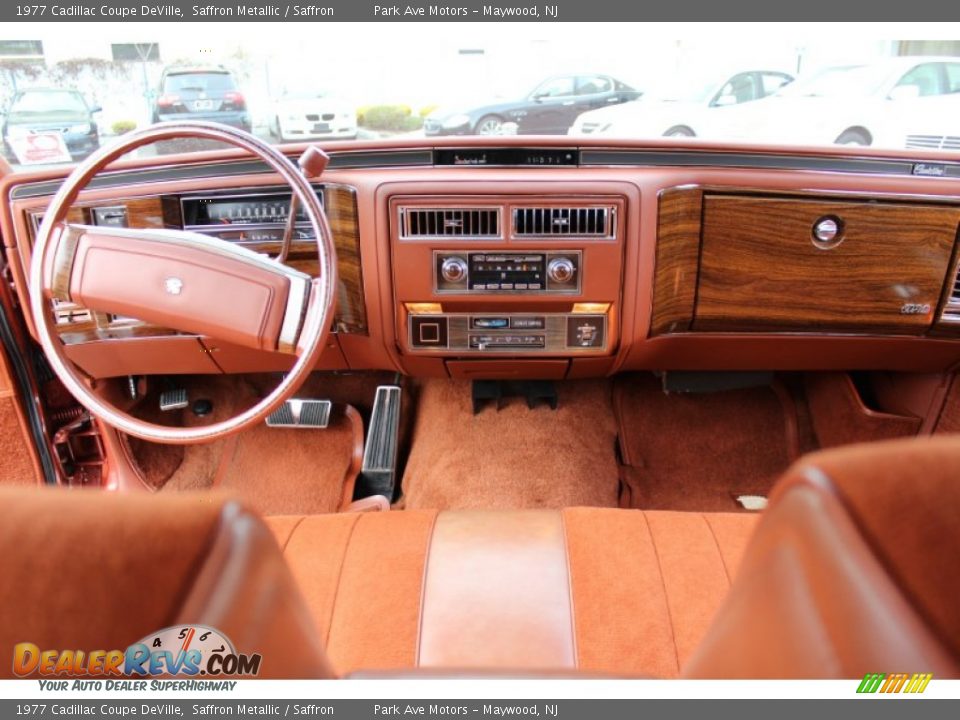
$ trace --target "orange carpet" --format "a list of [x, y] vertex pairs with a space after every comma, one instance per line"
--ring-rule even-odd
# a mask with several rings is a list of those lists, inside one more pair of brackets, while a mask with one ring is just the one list
[[764, 387], [705, 394], [663, 393], [659, 380], [650, 374], [620, 376], [616, 382], [615, 403], [620, 424], [620, 441], [624, 464], [624, 479], [632, 492], [631, 506], [647, 509], [706, 511], [735, 511], [741, 509], [734, 497], [743, 494], [767, 495], [772, 485], [791, 462], [787, 445], [786, 421], [783, 407], [774, 390]]
[[603, 380], [558, 382], [559, 406], [555, 412], [544, 406], [531, 410], [522, 398], [505, 399], [499, 412], [491, 404], [473, 416], [470, 381], [428, 380], [419, 387], [411, 447], [403, 478], [403, 500], [405, 508], [454, 509], [492, 509], [559, 508], [571, 506], [617, 506], [619, 483], [615, 450], [616, 426], [612, 409], [610, 383]]

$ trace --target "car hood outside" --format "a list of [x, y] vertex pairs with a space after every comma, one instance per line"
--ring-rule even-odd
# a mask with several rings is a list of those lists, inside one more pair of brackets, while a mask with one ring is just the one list
[[641, 100], [606, 107], [584, 113], [578, 117], [572, 132], [578, 132], [585, 123], [596, 123], [598, 128], [608, 127], [600, 132], [622, 136], [651, 135], [659, 136], [675, 124], [689, 122], [705, 109], [698, 103]]
[[484, 105], [476, 105], [468, 106], [464, 105], [458, 106], [440, 107], [430, 113], [428, 117], [432, 120], [441, 122], [453, 116], [461, 114], [470, 116], [475, 119], [490, 114], [502, 114], [523, 105], [527, 104], [527, 100], [519, 99], [521, 100], [492, 102]]
[[882, 101], [860, 97], [844, 98], [808, 96], [773, 96], [730, 108], [722, 127], [724, 136], [733, 139], [769, 140], [788, 144], [814, 142], [830, 144], [845, 127], [859, 124], [863, 117], [870, 117], [876, 112], [869, 109], [869, 104]]
[[38, 113], [32, 112], [10, 112], [5, 119], [5, 125], [10, 126], [25, 126], [29, 127], [53, 125], [68, 125], [92, 122], [88, 113], [65, 110]]
[[355, 112], [354, 108], [344, 101], [336, 98], [327, 98], [320, 97], [316, 98], [294, 99], [290, 98], [278, 100], [274, 105], [278, 114], [290, 114], [301, 115], [311, 113], [338, 113], [348, 112], [352, 114]]

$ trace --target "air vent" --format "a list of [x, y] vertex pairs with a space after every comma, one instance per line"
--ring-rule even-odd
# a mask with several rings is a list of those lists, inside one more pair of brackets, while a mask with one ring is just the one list
[[954, 280], [950, 296], [942, 312], [941, 319], [953, 323], [960, 323], [960, 267], [958, 267]]
[[500, 208], [413, 208], [405, 207], [400, 209], [401, 227], [401, 237], [405, 239], [454, 238], [500, 239]]
[[582, 207], [531, 207], [513, 208], [513, 232], [515, 237], [571, 237], [614, 238], [614, 230], [615, 208], [611, 206], [586, 206]]

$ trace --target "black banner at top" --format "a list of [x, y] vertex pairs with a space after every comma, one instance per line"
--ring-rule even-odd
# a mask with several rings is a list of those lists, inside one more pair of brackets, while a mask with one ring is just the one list
[[[669, 21], [733, 22], [774, 21], [831, 21], [944, 22], [960, 19], [960, 3], [946, 3], [941, 0], [879, 1], [875, 0], [809, 0], [773, 3], [768, 0], [688, 0], [683, 3], [650, 2], [615, 0], [549, 0], [545, 3], [520, 0], [492, 2], [455, 1], [451, 2], [401, 2], [356, 0], [171, 0], [152, 2], [137, 0], [70, 0], [51, 2], [6, 2], [0, 5], [0, 22], [164, 22], [335, 22], [358, 21], [398, 22], [512, 22]], [[850, 34], [858, 33], [856, 26], [851, 25]]]

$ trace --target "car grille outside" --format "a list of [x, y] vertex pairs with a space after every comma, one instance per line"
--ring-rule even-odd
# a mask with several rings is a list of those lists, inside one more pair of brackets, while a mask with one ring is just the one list
[[907, 135], [906, 147], [910, 149], [956, 150], [960, 150], [960, 135], [956, 136], [940, 135]]
[[435, 132], [440, 130], [441, 125], [437, 120], [426, 119], [424, 122], [424, 130], [428, 132]]

